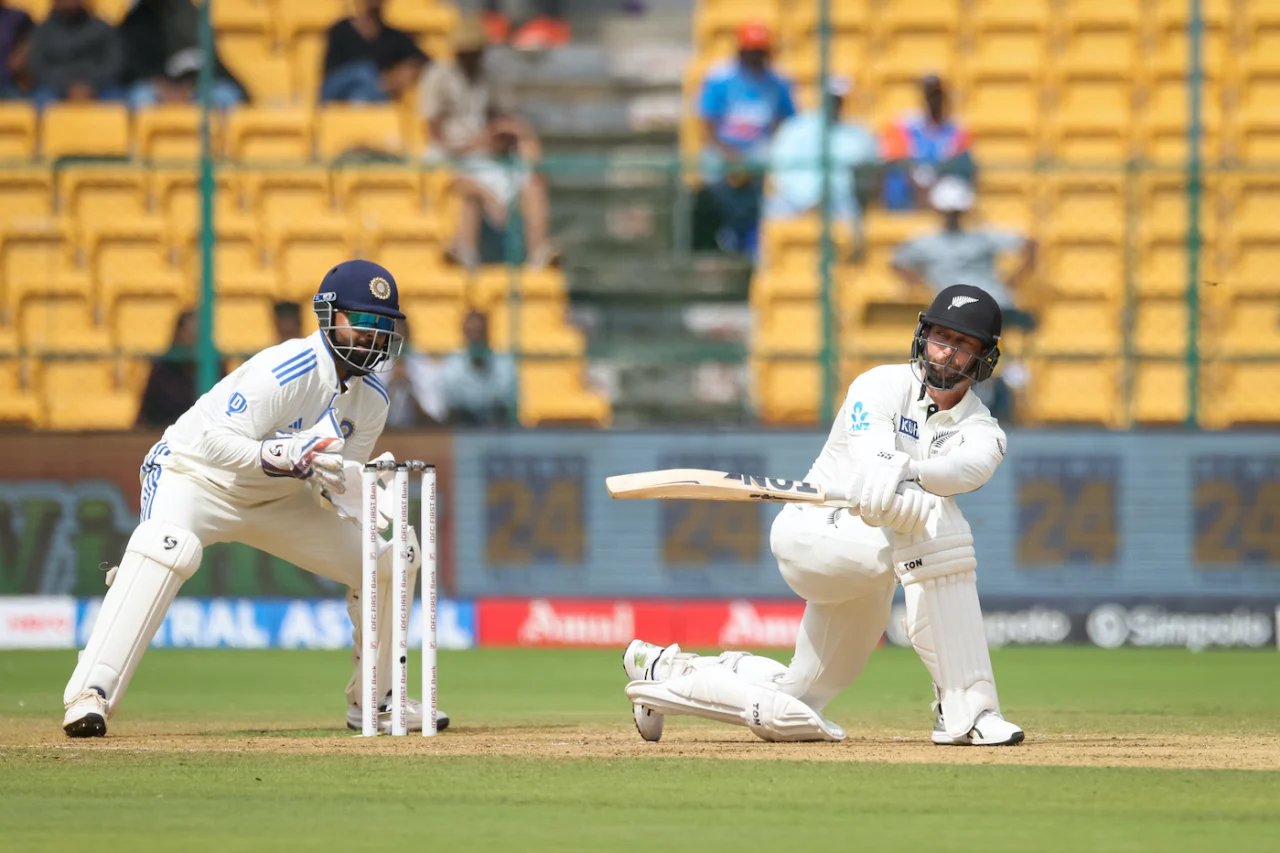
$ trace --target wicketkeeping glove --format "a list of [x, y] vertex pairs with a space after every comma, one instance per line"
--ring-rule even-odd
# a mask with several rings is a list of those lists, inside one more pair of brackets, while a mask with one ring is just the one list
[[270, 477], [288, 477], [305, 480], [315, 476], [331, 494], [342, 494], [345, 490], [345, 480], [341, 453], [344, 443], [343, 439], [306, 432], [299, 432], [291, 435], [263, 441], [261, 447], [261, 462], [263, 473]]

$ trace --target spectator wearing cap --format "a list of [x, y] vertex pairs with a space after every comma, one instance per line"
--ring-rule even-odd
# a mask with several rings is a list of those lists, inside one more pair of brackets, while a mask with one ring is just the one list
[[[764, 204], [765, 219], [783, 219], [796, 217], [820, 210], [822, 198], [822, 152], [824, 119], [821, 108], [786, 119], [778, 130], [771, 144], [769, 162], [769, 181]], [[871, 132], [856, 123], [841, 117], [842, 109], [852, 86], [846, 78], [834, 77], [828, 80], [828, 99], [831, 121], [828, 151], [830, 171], [828, 183], [832, 216], [836, 222], [852, 231], [872, 186], [875, 167], [878, 161], [876, 140]]]
[[329, 29], [323, 63], [323, 78], [320, 95], [322, 101], [331, 102], [381, 103], [398, 99], [412, 88], [428, 58], [418, 47], [409, 34], [389, 26], [382, 20], [383, 0], [356, 0], [357, 14], [337, 22]]
[[904, 117], [890, 126], [882, 136], [881, 155], [887, 165], [883, 185], [883, 200], [886, 208], [892, 210], [912, 210], [926, 206], [930, 189], [940, 175], [956, 175], [974, 181], [975, 166], [971, 153], [971, 134], [951, 118], [948, 91], [938, 75], [926, 75], [920, 84], [924, 110]]
[[[193, 103], [196, 95], [196, 82], [204, 56], [198, 45], [199, 8], [189, 0], [136, 0], [117, 28], [125, 56], [122, 82], [127, 87], [129, 104], [136, 110], [162, 103]], [[215, 48], [212, 87], [210, 93], [211, 104], [217, 109], [226, 109], [245, 101], [245, 91], [239, 82], [222, 63]]]
[[24, 9], [11, 7], [5, 0], [0, 0], [0, 99], [15, 98], [22, 97], [27, 68], [26, 60], [29, 44], [29, 37], [35, 25], [31, 17]]
[[[509, 0], [485, 0], [482, 20], [491, 43], [508, 43], [516, 50], [541, 51], [562, 47], [570, 43], [572, 34], [571, 26], [563, 13], [563, 0], [527, 0], [514, 4]], [[527, 21], [513, 30], [512, 20], [503, 10], [503, 6], [517, 5], [525, 8]]]
[[483, 23], [478, 18], [464, 17], [453, 31], [454, 60], [435, 63], [424, 71], [419, 88], [419, 112], [433, 146], [427, 156], [450, 163], [454, 173], [451, 190], [462, 199], [461, 215], [450, 257], [470, 268], [483, 261], [516, 260], [503, 252], [504, 241], [499, 235], [494, 252], [482, 253], [481, 235], [485, 225], [492, 236], [506, 231], [510, 211], [518, 206], [523, 228], [524, 258], [528, 266], [548, 266], [557, 257], [548, 240], [549, 208], [546, 181], [534, 170], [541, 158], [541, 146], [531, 127], [515, 114], [515, 98], [510, 86], [489, 71], [485, 61], [487, 37]]
[[703, 83], [699, 104], [706, 142], [701, 165], [708, 192], [723, 225], [717, 238], [723, 248], [746, 253], [752, 252], [758, 224], [763, 170], [767, 163], [769, 145], [779, 125], [796, 114], [790, 84], [771, 68], [772, 37], [768, 28], [759, 23], [747, 22], [737, 32], [738, 54], [736, 59], [712, 69]]
[[120, 84], [123, 56], [120, 40], [112, 27], [86, 9], [83, 0], [54, 0], [49, 16], [32, 31], [27, 58], [28, 67], [34, 88], [33, 97], [38, 106], [61, 100], [76, 102], [120, 99], [123, 94]]

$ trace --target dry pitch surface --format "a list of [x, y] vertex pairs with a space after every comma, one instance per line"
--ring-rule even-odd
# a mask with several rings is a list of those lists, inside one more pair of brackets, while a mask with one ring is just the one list
[[[1280, 729], [1273, 721], [1280, 690], [1275, 653], [1068, 649], [1001, 650], [994, 656], [1006, 712], [1029, 731], [1025, 745], [1001, 749], [941, 748], [928, 743], [928, 678], [910, 651], [878, 651], [859, 684], [828, 710], [852, 735], [841, 744], [765, 744], [741, 729], [686, 719], [670, 720], [662, 743], [644, 744], [631, 727], [617, 655], [599, 652], [486, 650], [443, 655], [440, 697], [456, 724], [436, 739], [359, 739], [342, 729], [341, 689], [351, 670], [345, 653], [153, 651], [106, 740], [67, 741], [57, 727], [61, 684], [74, 659], [67, 653], [3, 653], [0, 663], [0, 836], [20, 840], [22, 850], [66, 849], [69, 839], [112, 840], [143, 849], [358, 849], [376, 849], [431, 825], [436, 849], [623, 849], [636, 837], [659, 838], [668, 850], [764, 849], [774, 843], [846, 850], [850, 831], [884, 849], [1113, 849], [1280, 849]], [[371, 810], [382, 817], [377, 835], [361, 831], [359, 816]], [[995, 810], [1000, 820], [977, 828], [974, 811]], [[222, 834], [227, 819], [240, 830]]]

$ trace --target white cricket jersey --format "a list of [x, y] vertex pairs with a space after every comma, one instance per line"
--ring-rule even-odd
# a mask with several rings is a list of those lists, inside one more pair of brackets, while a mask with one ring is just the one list
[[902, 450], [915, 460], [916, 479], [925, 490], [944, 497], [973, 491], [987, 483], [1004, 457], [1007, 438], [997, 422], [971, 388], [954, 408], [940, 412], [928, 395], [917, 368], [910, 363], [880, 366], [864, 372], [852, 383], [823, 448], [806, 478], [831, 486], [848, 487], [860, 462], [882, 450]]
[[373, 375], [349, 379], [344, 389], [322, 332], [318, 331], [305, 338], [291, 340], [258, 353], [220, 381], [165, 431], [161, 444], [168, 452], [162, 467], [192, 476], [238, 501], [257, 503], [284, 497], [305, 485], [297, 479], [265, 476], [261, 468], [260, 443], [279, 434], [306, 431], [345, 437], [342, 455], [346, 460], [368, 461], [385, 424], [388, 408], [388, 393], [381, 379]]

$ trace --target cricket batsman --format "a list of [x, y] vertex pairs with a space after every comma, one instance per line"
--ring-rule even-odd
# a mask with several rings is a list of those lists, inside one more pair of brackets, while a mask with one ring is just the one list
[[822, 715], [827, 704], [856, 680], [887, 625], [896, 584], [904, 586], [906, 633], [934, 681], [936, 720], [931, 740], [938, 745], [1000, 746], [1021, 743], [1025, 733], [1001, 715], [976, 587], [976, 560], [971, 531], [953, 496], [980, 489], [992, 476], [1005, 455], [1006, 436], [971, 386], [990, 378], [1000, 356], [1001, 310], [993, 297], [976, 286], [956, 285], [943, 289], [919, 319], [908, 362], [875, 367], [856, 378], [806, 481], [846, 485], [859, 502], [856, 511], [790, 504], [780, 512], [771, 530], [771, 547], [786, 583], [807, 601], [791, 665], [739, 651], [706, 658], [635, 640], [625, 650], [626, 690], [641, 737], [659, 741], [665, 714], [687, 714], [744, 726], [767, 741], [841, 741], [845, 730]]
[[[181, 585], [198, 570], [204, 546], [233, 540], [266, 551], [316, 574], [347, 585], [348, 610], [354, 627], [355, 671], [347, 687], [347, 726], [360, 729], [361, 620], [358, 600], [361, 571], [358, 482], [388, 416], [388, 391], [374, 372], [399, 354], [403, 340], [396, 321], [403, 321], [395, 280], [385, 268], [363, 259], [340, 263], [326, 273], [313, 300], [320, 328], [307, 338], [291, 340], [258, 353], [200, 397], [148, 453], [141, 468], [141, 514], [119, 566], [108, 573], [109, 587], [87, 645], [64, 691], [64, 729], [69, 737], [102, 737], [133, 675]], [[388, 731], [393, 618], [379, 618], [379, 682], [381, 731]], [[411, 529], [410, 590], [415, 582], [421, 557], [416, 535]], [[392, 554], [389, 547], [380, 556], [379, 582], [389, 589]], [[409, 730], [422, 730], [422, 704], [409, 700]], [[392, 499], [387, 489], [386, 503], [378, 512], [389, 521]], [[449, 717], [440, 712], [437, 727], [446, 728]], [[332, 511], [353, 523], [336, 523]], [[391, 606], [390, 592], [378, 602]]]

